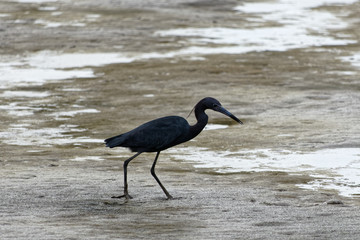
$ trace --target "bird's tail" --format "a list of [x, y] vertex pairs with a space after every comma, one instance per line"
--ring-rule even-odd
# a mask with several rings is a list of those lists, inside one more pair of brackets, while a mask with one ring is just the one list
[[123, 134], [116, 136], [106, 139], [105, 138], [105, 143], [107, 147], [111, 148], [119, 146], [121, 146], [121, 145], [123, 142], [124, 141], [122, 136]]

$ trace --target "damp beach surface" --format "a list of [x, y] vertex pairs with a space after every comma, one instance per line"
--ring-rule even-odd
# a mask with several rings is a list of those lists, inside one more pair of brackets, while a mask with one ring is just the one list
[[[124, 1], [10, 0], [0, 2], [0, 121], [1, 180], [0, 232], [3, 239], [191, 239], [196, 237], [203, 239], [358, 239], [360, 235], [359, 225], [360, 205], [360, 88], [360, 54], [358, 21], [359, 1], [300, 1], [290, 0], [237, 2], [233, 1]], [[157, 175], [176, 200], [166, 201], [161, 190], [149, 173], [155, 154], [142, 154], [129, 165], [129, 193], [135, 198], [128, 201], [110, 198], [123, 192], [123, 161], [133, 154], [125, 149], [105, 149], [103, 139], [125, 132], [149, 120], [168, 115], [188, 116], [194, 105], [205, 96], [215, 97], [230, 111], [245, 123], [240, 126], [219, 114], [208, 111], [210, 122], [201, 134], [193, 140], [162, 152], [157, 165]], [[187, 119], [192, 125], [196, 120], [192, 113]]]

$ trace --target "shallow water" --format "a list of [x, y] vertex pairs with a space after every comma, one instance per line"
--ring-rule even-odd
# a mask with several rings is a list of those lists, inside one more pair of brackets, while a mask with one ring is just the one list
[[359, 197], [360, 189], [360, 148], [350, 148], [328, 149], [305, 153], [286, 151], [287, 150], [278, 151], [267, 149], [243, 150], [238, 152], [226, 151], [220, 151], [214, 152], [205, 148], [190, 148], [182, 148], [171, 150], [172, 156], [178, 159], [185, 159], [196, 165], [194, 167], [209, 169], [215, 169], [216, 172], [223, 173], [250, 172], [277, 171], [286, 172], [290, 174], [302, 174], [306, 173], [317, 179], [306, 184], [297, 185], [303, 188], [316, 190], [323, 189], [336, 189], [341, 195], [349, 197]]
[[[214, 172], [272, 171], [282, 171], [294, 174], [309, 174], [317, 179], [299, 187], [311, 189], [334, 189], [344, 196], [355, 197], [359, 194], [360, 175], [355, 172], [359, 170], [359, 151], [356, 134], [356, 125], [343, 136], [337, 135], [336, 147], [332, 148], [329, 141], [327, 149], [319, 150], [316, 143], [312, 144], [313, 151], [299, 147], [288, 149], [286, 144], [299, 138], [303, 141], [321, 143], [321, 139], [334, 137], [323, 132], [316, 134], [316, 126], [311, 130], [306, 130], [306, 125], [317, 124], [320, 128], [324, 119], [337, 114], [341, 115], [347, 126], [353, 125], [359, 115], [356, 108], [359, 101], [359, 92], [347, 90], [328, 93], [328, 89], [338, 88], [329, 85], [340, 83], [344, 86], [356, 83], [359, 72], [359, 49], [345, 50], [346, 46], [357, 46], [356, 34], [351, 34], [351, 21], [346, 21], [352, 11], [346, 5], [357, 1], [337, 1], [325, 0], [320, 2], [306, 1], [278, 1], [262, 3], [245, 3], [232, 9], [238, 16], [243, 15], [244, 22], [241, 26], [227, 27], [200, 27], [190, 26], [151, 31], [149, 38], [157, 39], [153, 52], [139, 47], [139, 51], [129, 50], [120, 43], [109, 52], [76, 50], [69, 51], [44, 49], [11, 55], [0, 55], [0, 108], [8, 124], [1, 129], [0, 139], [9, 146], [74, 147], [101, 144], [103, 139], [98, 126], [106, 122], [99, 120], [89, 123], [92, 119], [117, 111], [105, 96], [95, 93], [108, 87], [113, 102], [118, 94], [110, 92], [111, 88], [124, 92], [122, 106], [138, 106], [140, 95], [144, 100], [141, 104], [145, 113], [147, 108], [154, 109], [164, 102], [163, 98], [193, 90], [190, 84], [181, 78], [182, 72], [177, 75], [167, 69], [179, 63], [195, 69], [186, 69], [187, 73], [196, 72], [196, 68], [204, 66], [206, 74], [216, 74], [218, 79], [226, 79], [226, 71], [231, 71], [247, 64], [252, 67], [244, 69], [246, 77], [253, 77], [254, 83], [249, 87], [248, 82], [239, 87], [236, 79], [228, 86], [221, 83], [215, 87], [204, 88], [191, 102], [192, 106], [198, 100], [197, 96], [212, 94], [223, 96], [249, 90], [240, 94], [253, 97], [253, 103], [240, 96], [235, 100], [228, 96], [225, 100], [241, 119], [245, 118], [245, 128], [217, 122], [209, 124], [206, 129], [209, 134], [215, 130], [226, 140], [225, 130], [258, 132], [256, 137], [249, 133], [243, 141], [252, 141], [250, 150], [237, 149], [222, 151], [194, 147], [169, 151], [178, 159], [189, 160], [196, 166], [213, 169]], [[273, 83], [256, 83], [263, 72], [270, 75], [282, 71], [271, 67], [272, 59], [250, 63], [256, 54], [276, 53], [280, 51], [287, 55], [280, 66], [292, 61], [296, 62], [295, 66], [311, 72], [325, 74], [336, 80], [323, 80], [324, 90], [319, 87], [311, 89], [313, 84], [301, 85], [298, 90], [280, 95], [281, 88], [272, 88]], [[68, 27], [82, 29], [95, 24], [102, 25], [103, 13], [87, 13], [77, 20], [65, 20], [56, 23], [56, 16], [62, 15], [57, 6], [51, 6], [58, 1], [19, 1], [19, 3], [47, 3], [35, 13], [38, 18], [31, 23], [34, 28], [54, 29]], [[292, 51], [303, 51], [298, 55], [305, 55], [307, 51], [320, 54], [327, 54], [340, 62], [328, 71], [325, 65], [313, 69], [313, 63], [301, 63], [302, 59]], [[307, 72], [302, 75], [294, 70], [297, 75], [291, 73], [283, 78], [294, 81], [278, 84], [290, 89], [297, 89], [299, 82], [307, 82], [311, 75]], [[225, 60], [213, 57], [219, 55], [225, 59], [224, 54], [240, 55], [231, 70], [224, 70]], [[153, 64], [160, 70], [149, 77], [149, 83], [136, 74], [146, 70], [147, 64]], [[275, 131], [278, 143], [273, 150], [270, 142], [265, 149], [262, 144], [264, 136], [271, 135]], [[122, 72], [116, 73], [112, 65], [125, 72], [127, 67], [138, 67], [121, 81], [113, 82]], [[2, 13], [1, 17], [10, 23], [23, 24], [22, 19], [11, 19], [12, 14]], [[98, 156], [77, 156], [71, 161], [104, 160]], [[281, 124], [289, 124], [286, 129], [276, 126], [277, 116], [287, 116], [288, 120], [281, 120]], [[152, 115], [133, 114], [130, 119], [149, 120]], [[127, 130], [136, 125], [123, 116]], [[330, 119], [329, 128], [333, 128], [336, 120]], [[270, 128], [268, 133], [266, 127], [275, 125], [279, 131]], [[216, 65], [205, 66], [213, 59]], [[239, 147], [229, 142], [230, 149]], [[156, 109], [167, 115], [172, 112]], [[191, 110], [187, 102], [183, 109]], [[306, 119], [299, 111], [311, 117]], [[107, 126], [113, 126], [116, 122], [109, 122]], [[354, 68], [347, 67], [347, 63], [353, 64]], [[309, 87], [311, 92], [301, 91]], [[209, 86], [217, 80], [210, 80]], [[345, 81], [342, 76], [350, 76]], [[197, 79], [198, 75], [189, 75]], [[88, 126], [81, 126], [84, 121]], [[178, 103], [172, 102], [174, 108]], [[284, 147], [279, 151], [279, 145]], [[345, 148], [340, 148], [343, 143]]]
[[[359, 234], [359, 202], [360, 82], [358, 28], [360, 1], [237, 1], [204, 1], [80, 0], [10, 0], [0, 2], [0, 172], [1, 180], [0, 232], [3, 239], [118, 239], [190, 239], [197, 235], [204, 239], [235, 239], [242, 235], [244, 239], [352, 239]], [[215, 97], [231, 112], [245, 123], [240, 125], [218, 113], [208, 111], [209, 123], [206, 129], [193, 140], [162, 152], [156, 167], [158, 176], [175, 199], [167, 202], [163, 193], [149, 172], [155, 153], [145, 153], [133, 160], [128, 168], [129, 192], [134, 198], [128, 201], [110, 198], [123, 192], [123, 161], [133, 154], [126, 149], [109, 149], [104, 147], [103, 139], [125, 132], [149, 120], [168, 115], [187, 116], [199, 99], [207, 96]], [[193, 114], [188, 117], [190, 124], [195, 122]]]
[[[358, 42], [349, 35], [339, 34], [334, 37], [329, 34], [329, 30], [340, 29], [344, 29], [349, 24], [336, 15], [344, 15], [318, 10], [314, 8], [326, 5], [340, 5], [338, 1], [305, 1], [287, 0], [262, 3], [245, 3], [233, 9], [243, 14], [252, 14], [247, 18], [248, 22], [244, 29], [234, 28], [183, 28], [170, 30], [160, 31], [156, 33], [160, 36], [184, 36], [188, 37], [188, 45], [195, 45], [181, 50], [178, 54], [238, 54], [256, 51], [285, 51], [296, 48], [303, 48], [315, 46], [345, 45]], [[341, 5], [354, 3], [354, 0], [342, 1]], [[209, 48], [208, 44], [216, 44]], [[268, 26], [270, 22], [275, 26]]]

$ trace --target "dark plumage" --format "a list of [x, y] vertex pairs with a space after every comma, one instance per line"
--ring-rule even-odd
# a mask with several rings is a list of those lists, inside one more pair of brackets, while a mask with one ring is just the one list
[[168, 199], [172, 199], [172, 197], [167, 191], [155, 174], [155, 168], [156, 162], [161, 151], [189, 140], [195, 137], [201, 132], [208, 122], [208, 117], [205, 113], [206, 108], [223, 113], [241, 124], [243, 123], [232, 114], [222, 107], [219, 101], [211, 97], [207, 97], [198, 102], [194, 108], [195, 114], [197, 121], [196, 125], [190, 126], [184, 118], [177, 116], [169, 116], [156, 119], [143, 124], [136, 128], [126, 133], [109, 138], [105, 140], [106, 146], [111, 148], [116, 147], [126, 147], [137, 153], [133, 156], [124, 162], [124, 195], [118, 197], [132, 198], [128, 195], [127, 178], [127, 166], [130, 161], [139, 155], [144, 152], [157, 152], [157, 154], [151, 169], [151, 173], [158, 183], [166, 195]]
[[184, 118], [176, 116], [169, 116], [160, 118], [147, 122], [136, 128], [128, 132], [105, 140], [107, 146], [111, 148], [119, 146], [124, 147], [128, 147], [134, 152], [156, 152], [161, 151], [173, 146], [182, 142], [181, 140], [184, 139], [189, 131], [190, 126]]

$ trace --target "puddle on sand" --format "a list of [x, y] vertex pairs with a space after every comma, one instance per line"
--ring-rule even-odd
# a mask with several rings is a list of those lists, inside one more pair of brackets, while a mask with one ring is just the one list
[[[35, 121], [23, 118], [19, 118], [15, 125], [11, 124], [5, 130], [0, 133], [0, 137], [4, 143], [23, 146], [41, 145], [46, 147], [54, 145], [85, 143], [94, 142], [96, 143], [104, 141], [87, 137], [74, 138], [70, 133], [82, 131], [73, 126], [60, 124], [58, 127], [47, 127], [36, 130], [36, 125], [40, 124], [48, 119], [54, 119], [58, 121], [65, 121], [79, 114], [99, 113], [99, 110], [77, 105], [69, 106], [71, 109], [57, 110], [53, 106], [51, 98], [54, 93], [48, 89], [34, 91], [28, 90], [16, 90], [17, 87], [39, 86], [51, 81], [59, 81], [64, 79], [79, 78], [91, 78], [96, 77], [92, 69], [84, 68], [86, 66], [99, 66], [110, 63], [127, 61], [127, 59], [122, 58], [117, 54], [63, 54], [56, 52], [46, 51], [43, 51], [25, 56], [2, 56], [0, 62], [0, 89], [5, 89], [0, 94], [0, 108], [8, 116], [13, 118], [22, 117], [34, 117], [37, 112], [42, 112], [43, 121], [41, 117]], [[64, 88], [63, 91], [83, 91], [83, 89], [73, 88]]]
[[41, 91], [4, 91], [4, 92], [0, 94], [0, 98], [42, 98], [47, 97], [51, 94], [49, 92], [45, 91], [39, 92]]
[[237, 152], [224, 151], [214, 152], [204, 148], [188, 147], [190, 148], [175, 148], [166, 150], [170, 152], [172, 157], [183, 160], [191, 161], [196, 167], [203, 168], [214, 169], [215, 172], [222, 173], [251, 172], [274, 171], [282, 171], [291, 174], [309, 174], [318, 180], [297, 186], [308, 189], [329, 189], [338, 191], [341, 195], [349, 197], [359, 196], [360, 192], [360, 148], [349, 148], [327, 149], [306, 153], [301, 153], [286, 151], [275, 151], [267, 149], [248, 150]]
[[[326, 0], [316, 1], [279, 0], [279, 1], [260, 3], [246, 3], [233, 9], [240, 13], [245, 13], [253, 15], [247, 18], [250, 28], [238, 29], [240, 28], [182, 28], [155, 32], [159, 36], [177, 36], [188, 37], [188, 43], [189, 47], [179, 50], [177, 54], [238, 54], [256, 51], [285, 51], [290, 49], [303, 48], [314, 46], [341, 45], [356, 43], [356, 40], [349, 39], [349, 36], [330, 36], [328, 30], [339, 29], [345, 28], [348, 24], [339, 17], [330, 12], [317, 10], [313, 8], [325, 5], [331, 5], [336, 4], [340, 5], [349, 4], [356, 2], [355, 0], [339, 1]], [[270, 27], [266, 25], [270, 22], [276, 22], [278, 26]], [[205, 44], [214, 44], [218, 47], [211, 46], [211, 48]]]
[[101, 112], [95, 109], [81, 109], [79, 110], [68, 111], [56, 112], [48, 115], [50, 116], [54, 116], [56, 120], [66, 120], [66, 118], [73, 117], [78, 114], [91, 113], [97, 113]]
[[9, 0], [7, 1], [22, 3], [44, 3], [55, 2], [59, 2], [59, 0]]
[[48, 69], [30, 68], [10, 66], [5, 67], [0, 65], [0, 77], [1, 75], [0, 89], [7, 89], [20, 86], [22, 87], [31, 86], [37, 86], [42, 85], [49, 81], [56, 81], [65, 79], [78, 78], [90, 78], [94, 77], [93, 71], [89, 69], [73, 70]]
[[[125, 57], [121, 54], [113, 53], [62, 53], [51, 51], [42, 51], [24, 56], [2, 56], [0, 60], [0, 89], [5, 89], [0, 94], [0, 109], [5, 111], [6, 114], [11, 117], [33, 117], [36, 112], [44, 112], [43, 117], [53, 119], [57, 121], [65, 121], [79, 114], [90, 114], [99, 113], [99, 110], [77, 105], [69, 106], [71, 109], [54, 111], [52, 107], [51, 97], [53, 94], [50, 90], [38, 91], [23, 91], [14, 90], [18, 87], [40, 86], [50, 81], [60, 81], [65, 79], [82, 78], [92, 78], [96, 77], [93, 70], [88, 67], [96, 67], [114, 63], [125, 63], [133, 61], [135, 58]], [[85, 137], [75, 138], [71, 136], [71, 132], [79, 132], [78, 128], [61, 125], [58, 127], [36, 129], [36, 126], [27, 125], [28, 120], [24, 119], [18, 119], [17, 126], [10, 125], [6, 130], [0, 133], [0, 137], [4, 143], [23, 146], [41, 145], [46, 147], [54, 145], [85, 143], [93, 142], [96, 143], [103, 142], [103, 140]], [[85, 90], [78, 88], [64, 88], [63, 91], [76, 92]], [[45, 106], [50, 105], [49, 110], [44, 107], [39, 107], [39, 101], [41, 101], [41, 106]], [[40, 118], [36, 124], [41, 123]]]
[[229, 127], [228, 125], [220, 124], [207, 124], [204, 129], [205, 130], [213, 130], [220, 129], [224, 129]]
[[[37, 24], [42, 26], [45, 28], [55, 28], [67, 26], [76, 27], [83, 27], [87, 26], [88, 23], [96, 22], [99, 17], [100, 19], [100, 15], [96, 14], [88, 14], [83, 17], [83, 18], [71, 21], [65, 21], [61, 22], [53, 21], [42, 19], [38, 19], [34, 21], [34, 24]], [[57, 11], [53, 11], [57, 9], [55, 8], [48, 7], [46, 8], [39, 8], [40, 11], [52, 11], [51, 16], [58, 16], [63, 14], [64, 13]]]
[[114, 63], [125, 63], [133, 61], [135, 59], [122, 56], [121, 54], [113, 53], [65, 53], [50, 51], [41, 51], [36, 53], [21, 57], [19, 56], [1, 56], [0, 63], [0, 77], [1, 75], [0, 89], [5, 89], [20, 86], [42, 85], [49, 81], [78, 78], [92, 78], [96, 77], [93, 70], [87, 67], [96, 67]]
[[61, 125], [58, 127], [53, 128], [49, 128], [33, 129], [31, 124], [26, 124], [12, 124], [7, 131], [0, 132], [0, 139], [3, 139], [4, 143], [12, 145], [25, 146], [34, 146], [51, 147], [55, 145], [77, 144], [84, 143], [102, 143], [104, 139], [95, 139], [87, 137], [72, 137], [71, 134], [73, 132], [79, 132], [86, 131], [86, 129], [82, 129], [75, 125]]
[[79, 162], [88, 161], [103, 161], [104, 159], [104, 158], [97, 156], [87, 156], [83, 157], [76, 157], [70, 160], [73, 161], [81, 161]]

